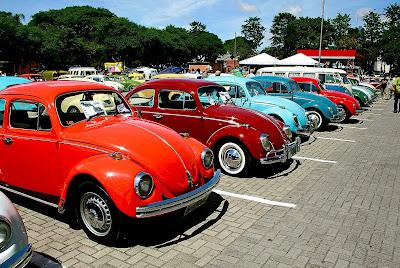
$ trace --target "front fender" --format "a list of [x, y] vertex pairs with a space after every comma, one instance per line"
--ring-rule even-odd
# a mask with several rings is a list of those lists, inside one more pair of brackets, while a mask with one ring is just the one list
[[67, 200], [67, 191], [76, 190], [69, 187], [76, 187], [89, 176], [97, 181], [108, 194], [118, 209], [126, 215], [132, 217], [136, 216], [136, 207], [145, 205], [154, 202], [160, 201], [164, 191], [162, 184], [154, 178], [154, 189], [152, 193], [147, 199], [143, 200], [136, 194], [134, 187], [134, 178], [139, 172], [146, 171], [145, 169], [135, 162], [125, 157], [121, 160], [116, 160], [108, 155], [100, 154], [85, 159], [72, 168], [64, 182], [59, 205], [59, 208], [63, 208], [66, 204], [70, 204], [71, 200]]
[[309, 110], [314, 109], [320, 112], [325, 118], [330, 120], [332, 117], [331, 113], [329, 111], [326, 107], [315, 102], [307, 102], [302, 105], [302, 106], [305, 110]]
[[[201, 154], [206, 147], [206, 146], [197, 140], [191, 137], [186, 137], [185, 140], [192, 149], [194, 153], [196, 162], [200, 168], [200, 171], [202, 175], [201, 177], [202, 179], [207, 178], [211, 178], [214, 174], [214, 168], [212, 167], [209, 169], [205, 169], [202, 163], [201, 156]], [[204, 181], [201, 183], [204, 184]]]
[[244, 144], [247, 149], [252, 156], [256, 159], [260, 159], [265, 157], [266, 151], [262, 148], [259, 137], [260, 139], [261, 132], [251, 127], [236, 125], [229, 125], [221, 128], [217, 131], [207, 140], [206, 145], [211, 148], [216, 149], [215, 145], [216, 146], [220, 140], [224, 139], [228, 139], [237, 140]]
[[295, 133], [299, 130], [294, 120], [294, 114], [288, 110], [277, 107], [270, 107], [272, 108], [265, 109], [260, 112], [273, 116], [276, 116], [281, 119], [284, 123], [284, 124], [290, 128], [291, 132]]
[[356, 109], [356, 107], [352, 105], [354, 104], [355, 105], [357, 104], [352, 101], [346, 100], [340, 100], [335, 104], [339, 105], [340, 104], [344, 106], [349, 112], [351, 115], [355, 115], [357, 114]]

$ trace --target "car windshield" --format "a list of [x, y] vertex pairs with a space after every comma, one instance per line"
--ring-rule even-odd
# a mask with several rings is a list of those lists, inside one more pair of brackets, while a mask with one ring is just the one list
[[260, 95], [266, 95], [266, 93], [265, 91], [260, 84], [261, 83], [255, 82], [247, 82], [246, 85], [248, 91], [251, 97], [252, 97]]
[[291, 92], [295, 92], [302, 91], [298, 84], [295, 82], [295, 81], [291, 80], [289, 82], [288, 80]]
[[231, 101], [231, 98], [229, 94], [225, 89], [224, 87], [220, 86], [206, 86], [198, 89], [198, 95], [201, 103], [204, 108], [206, 108], [210, 106], [211, 105], [223, 104]]
[[128, 104], [126, 103], [121, 95], [112, 91], [105, 90], [103, 91], [88, 90], [86, 91], [78, 91], [58, 96], [56, 100], [56, 105], [57, 111], [60, 121], [63, 126], [69, 126], [84, 120], [89, 120], [94, 117], [101, 116], [115, 115], [120, 114], [131, 115], [131, 111]]

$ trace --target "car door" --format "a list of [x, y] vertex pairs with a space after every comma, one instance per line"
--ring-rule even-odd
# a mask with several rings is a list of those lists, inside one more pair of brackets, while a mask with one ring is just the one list
[[148, 120], [152, 120], [154, 119], [153, 114], [154, 114], [155, 96], [155, 88], [144, 88], [129, 96], [128, 100], [129, 104], [133, 107], [133, 110], [143, 118]]
[[7, 156], [4, 170], [5, 182], [9, 185], [18, 189], [25, 190], [29, 193], [53, 203], [57, 203], [57, 198], [60, 194], [61, 184], [59, 180], [58, 145], [58, 139], [52, 126], [47, 106], [39, 100], [31, 98], [20, 98], [18, 97], [11, 100], [8, 106], [8, 126], [2, 140], [2, 145], [5, 149], [4, 152]]
[[191, 136], [199, 140], [202, 140], [202, 124], [201, 113], [196, 104], [193, 97], [194, 92], [190, 93], [186, 91], [172, 88], [161, 88], [157, 92], [156, 107], [152, 113], [152, 120], [167, 126], [179, 133], [187, 133]]

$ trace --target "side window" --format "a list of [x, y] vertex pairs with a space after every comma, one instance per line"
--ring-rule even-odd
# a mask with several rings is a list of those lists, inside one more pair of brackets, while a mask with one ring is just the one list
[[46, 108], [43, 104], [36, 102], [25, 100], [19, 100], [11, 102], [10, 107], [10, 126], [14, 128], [26, 129], [37, 130], [41, 130], [46, 131], [51, 130], [51, 123], [50, 118], [48, 112]]
[[303, 73], [303, 77], [315, 78], [315, 74], [313, 73]]
[[193, 110], [197, 107], [193, 98], [190, 94], [183, 91], [175, 90], [162, 90], [159, 92], [158, 99], [158, 105], [160, 108], [169, 109], [178, 109], [183, 110], [181, 109], [189, 110]]
[[321, 83], [325, 83], [326, 82], [325, 79], [325, 74], [320, 74], [319, 73], [318, 78], [321, 82]]
[[283, 93], [288, 93], [288, 87], [287, 89], [286, 85], [280, 83], [280, 92]]
[[273, 93], [280, 93], [280, 83], [276, 82], [273, 82], [271, 88], [271, 90], [268, 90], [268, 92]]
[[143, 89], [131, 95], [131, 96], [129, 99], [129, 103], [134, 106], [140, 106], [153, 107], [154, 103], [154, 99], [155, 91], [154, 89]]
[[300, 75], [300, 73], [296, 72], [289, 72], [288, 77], [299, 77]]
[[5, 107], [5, 103], [6, 103], [4, 99], [0, 99], [0, 127], [3, 126], [4, 116]]
[[308, 83], [298, 83], [298, 84], [302, 91], [309, 92], [311, 91], [311, 85]]
[[237, 91], [238, 97], [239, 98], [245, 98], [246, 96], [244, 89], [240, 86], [236, 87], [238, 88], [238, 93]]
[[318, 89], [317, 88], [314, 84], [310, 84], [311, 88], [311, 91], [317, 93], [318, 93]]
[[236, 86], [232, 85], [223, 85], [223, 86], [230, 96], [232, 98], [236, 98]]
[[286, 75], [286, 73], [282, 72], [275, 72], [275, 76], [285, 77]]

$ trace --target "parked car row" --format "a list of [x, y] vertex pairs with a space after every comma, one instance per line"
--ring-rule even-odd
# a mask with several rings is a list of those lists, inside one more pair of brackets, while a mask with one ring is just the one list
[[[362, 111], [358, 100], [347, 94], [328, 90], [315, 78], [302, 77], [293, 79], [273, 76], [258, 76], [252, 79], [229, 76], [221, 76], [204, 79], [157, 79], [140, 84], [124, 96], [116, 89], [95, 81], [70, 81], [32, 82], [27, 79], [15, 77], [0, 77], [0, 143], [0, 153], [5, 157], [0, 160], [0, 190], [16, 194], [54, 208], [82, 227], [89, 237], [97, 241], [107, 243], [121, 238], [123, 223], [133, 219], [156, 217], [172, 213], [183, 215], [191, 213], [204, 204], [221, 177], [221, 171], [231, 176], [246, 176], [258, 165], [270, 165], [287, 162], [300, 151], [301, 140], [310, 136], [315, 129], [321, 128], [332, 122], [342, 122]], [[21, 220], [8, 201], [0, 202], [0, 260], [9, 263], [25, 264], [29, 261], [31, 249]], [[22, 161], [25, 168], [19, 168]], [[41, 158], [36, 156], [40, 150]], [[6, 248], [13, 247], [12, 252]]]

